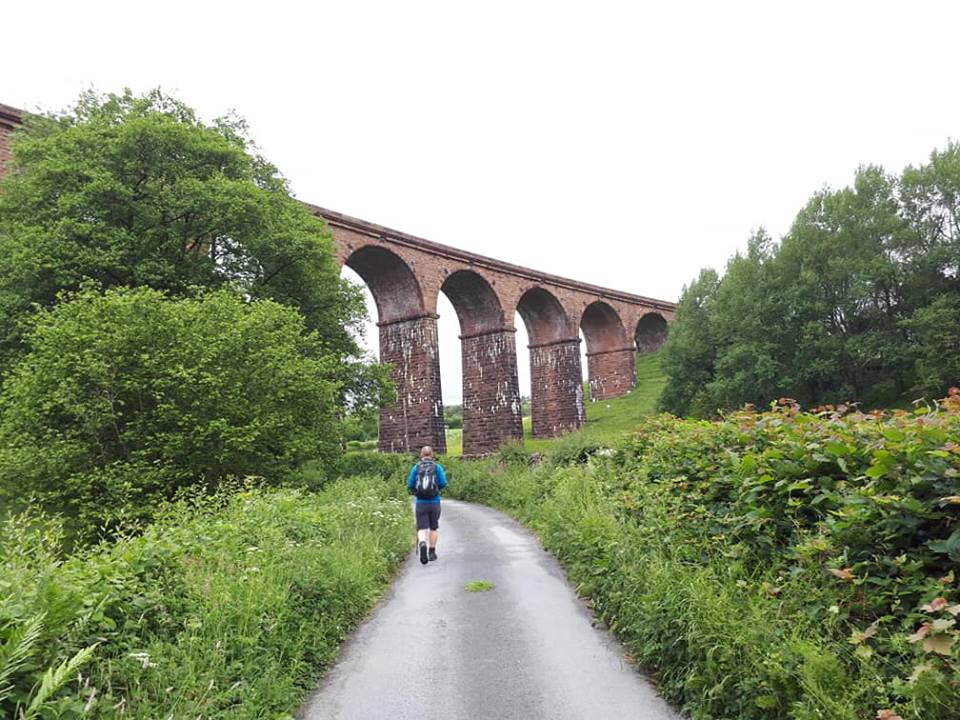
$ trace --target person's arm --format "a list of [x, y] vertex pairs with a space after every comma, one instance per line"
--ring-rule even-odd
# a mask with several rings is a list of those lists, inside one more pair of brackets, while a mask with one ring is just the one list
[[408, 475], [407, 484], [408, 490], [411, 491], [414, 489], [416, 478], [417, 464], [414, 464], [411, 469]]
[[438, 487], [441, 489], [445, 488], [448, 484], [445, 472], [442, 466], [438, 462], [437, 467], [438, 483]]

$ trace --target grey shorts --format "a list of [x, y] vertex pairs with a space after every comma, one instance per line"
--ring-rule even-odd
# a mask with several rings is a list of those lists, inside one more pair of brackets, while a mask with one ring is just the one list
[[437, 530], [441, 509], [440, 503], [416, 503], [416, 526], [418, 530]]

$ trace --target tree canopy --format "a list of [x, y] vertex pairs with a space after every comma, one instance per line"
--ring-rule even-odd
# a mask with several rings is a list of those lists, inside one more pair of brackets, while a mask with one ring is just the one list
[[359, 326], [365, 313], [361, 293], [340, 277], [326, 224], [290, 195], [288, 186], [275, 167], [258, 155], [242, 120], [227, 117], [208, 124], [199, 120], [193, 110], [156, 90], [144, 96], [84, 94], [73, 109], [58, 115], [26, 117], [24, 128], [14, 135], [12, 167], [0, 190], [0, 351], [7, 362], [18, 354], [25, 321], [35, 306], [51, 307], [61, 291], [74, 291], [86, 280], [95, 280], [102, 288], [147, 286], [179, 297], [228, 285], [249, 298], [269, 298], [298, 309], [329, 351], [346, 359], [359, 353], [348, 329]]
[[762, 405], [784, 395], [807, 405], [858, 402], [866, 406], [902, 405], [917, 397], [939, 398], [960, 378], [960, 145], [953, 142], [920, 167], [909, 167], [898, 177], [875, 166], [860, 167], [850, 188], [819, 190], [801, 210], [787, 234], [776, 244], [762, 229], [751, 238], [746, 252], [732, 257], [722, 278], [707, 270], [685, 290], [662, 357], [669, 382], [661, 401], [662, 408], [680, 414], [708, 415], [747, 403]]

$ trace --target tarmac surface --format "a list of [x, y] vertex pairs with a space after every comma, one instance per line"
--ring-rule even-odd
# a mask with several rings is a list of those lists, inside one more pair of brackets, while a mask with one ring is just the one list
[[[621, 645], [608, 633], [593, 626], [591, 613], [573, 592], [556, 560], [528, 530], [499, 512], [481, 506], [443, 500], [437, 561], [422, 565], [412, 553], [393, 586], [371, 616], [341, 648], [340, 657], [297, 716], [305, 720], [456, 720], [462, 718], [546, 720], [628, 718], [643, 720], [680, 720], [681, 716], [658, 697], [653, 687], [624, 657]], [[477, 579], [494, 583], [494, 589], [484, 592], [467, 592], [464, 585]]]

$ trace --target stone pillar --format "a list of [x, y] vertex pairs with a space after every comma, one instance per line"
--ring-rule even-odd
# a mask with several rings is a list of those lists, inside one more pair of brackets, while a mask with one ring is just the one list
[[522, 440], [523, 432], [516, 352], [515, 331], [502, 329], [461, 337], [463, 381], [463, 457], [476, 457], [496, 452], [501, 445], [512, 440]]
[[437, 335], [436, 314], [380, 324], [380, 361], [391, 366], [390, 376], [396, 386], [397, 402], [380, 411], [379, 448], [381, 452], [405, 452], [418, 450], [425, 445], [431, 445], [438, 454], [446, 451]]
[[585, 421], [579, 338], [570, 340], [563, 340], [538, 346], [530, 346], [532, 400], [532, 433], [534, 437], [554, 437], [579, 428]]
[[636, 385], [636, 373], [634, 349], [630, 346], [615, 350], [607, 350], [591, 353], [587, 352], [590, 396], [591, 401], [604, 400], [621, 396], [630, 391]]

